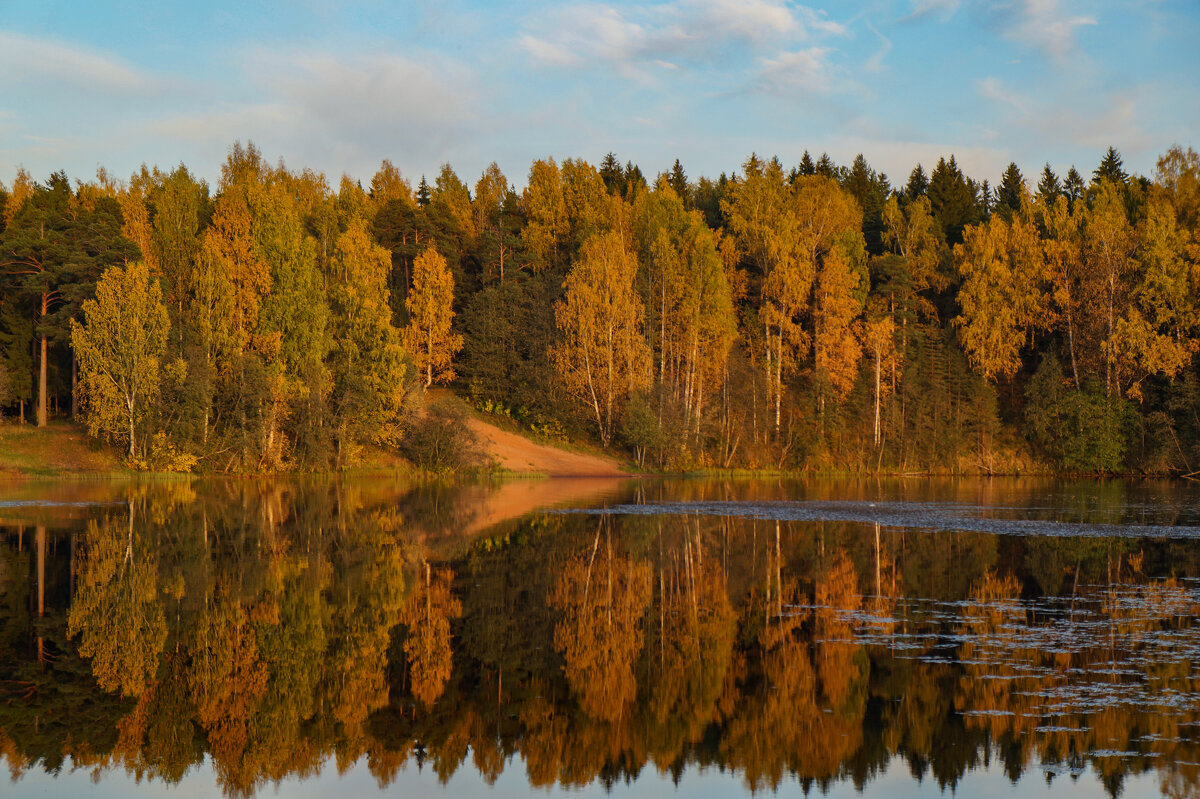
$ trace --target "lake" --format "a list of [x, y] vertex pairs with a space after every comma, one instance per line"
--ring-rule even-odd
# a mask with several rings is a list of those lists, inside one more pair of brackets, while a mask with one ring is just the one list
[[947, 480], [551, 480], [439, 485], [366, 478], [341, 480], [21, 483], [0, 488], [0, 757], [12, 776], [4, 796], [157, 796], [349, 795], [520, 796], [530, 793], [720, 796], [761, 793], [887, 796], [1193, 796], [1200, 792], [1200, 497], [1195, 484], [1164, 481]]

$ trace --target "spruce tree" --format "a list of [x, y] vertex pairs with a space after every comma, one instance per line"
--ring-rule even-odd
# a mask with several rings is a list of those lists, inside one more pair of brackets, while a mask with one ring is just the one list
[[1118, 185], [1124, 185], [1129, 178], [1123, 169], [1122, 159], [1114, 147], [1110, 146], [1097, 169], [1093, 173], [1093, 183], [1099, 183], [1106, 180]]
[[1063, 184], [1063, 191], [1072, 207], [1076, 201], [1082, 198], [1086, 187], [1081, 175], [1074, 166], [1071, 166], [1068, 171]]
[[906, 186], [904, 190], [905, 199], [911, 200], [926, 195], [928, 190], [929, 182], [922, 166], [919, 163], [911, 172]]
[[799, 165], [799, 173], [803, 176], [811, 176], [816, 174], [816, 167], [808, 151], [805, 149]]
[[1058, 198], [1063, 192], [1062, 186], [1057, 176], [1052, 170], [1048, 162], [1044, 167], [1042, 175], [1037, 187], [1036, 193], [1038, 198], [1048, 205]]
[[1001, 183], [996, 192], [996, 207], [997, 211], [1007, 215], [1019, 210], [1024, 189], [1024, 179], [1016, 164], [1010, 162], [1002, 176]]

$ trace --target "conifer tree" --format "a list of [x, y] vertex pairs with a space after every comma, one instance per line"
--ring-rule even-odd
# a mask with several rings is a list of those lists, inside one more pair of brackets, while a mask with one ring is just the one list
[[1053, 171], [1048, 163], [1046, 163], [1036, 190], [1036, 198], [1040, 203], [1048, 205], [1053, 203], [1063, 192], [1063, 189], [1058, 177]]
[[1128, 180], [1128, 176], [1123, 169], [1122, 159], [1114, 147], [1109, 146], [1099, 165], [1093, 172], [1093, 183], [1099, 183], [1103, 181], [1108, 181], [1118, 185], [1124, 185]]

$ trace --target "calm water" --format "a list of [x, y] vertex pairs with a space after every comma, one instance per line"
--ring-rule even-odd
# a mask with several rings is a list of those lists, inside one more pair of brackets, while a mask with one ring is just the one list
[[880, 796], [981, 795], [1200, 795], [1200, 494], [1192, 484], [1034, 481], [736, 482], [538, 481], [452, 487], [363, 480], [339, 483], [222, 481], [125, 486], [102, 483], [23, 484], [0, 489], [0, 758], [13, 776], [4, 796], [251, 795], [525, 795], [532, 788], [576, 794], [724, 796], [741, 792]]

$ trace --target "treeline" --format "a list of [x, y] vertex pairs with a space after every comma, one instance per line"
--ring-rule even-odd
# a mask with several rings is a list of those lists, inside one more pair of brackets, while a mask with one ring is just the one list
[[145, 168], [122, 184], [105, 173], [75, 186], [60, 172], [41, 185], [22, 172], [3, 196], [0, 402], [15, 417], [81, 413], [93, 431], [127, 445], [131, 461], [148, 467], [240, 471], [352, 465], [367, 447], [396, 447], [422, 422], [415, 413], [422, 387], [445, 381], [478, 406], [552, 438], [592, 438], [645, 466], [996, 471], [1048, 467], [1073, 471], [1193, 472], [1200, 463], [1200, 392], [1195, 355], [1200, 346], [1200, 155], [1175, 147], [1159, 158], [1153, 179], [1128, 175], [1112, 147], [1087, 181], [1074, 167], [1061, 179], [1047, 165], [1035, 185], [1011, 164], [995, 188], [964, 175], [952, 156], [894, 186], [860, 156], [848, 167], [806, 155], [795, 168], [751, 156], [736, 175], [690, 181], [679, 163], [649, 182], [638, 167], [609, 154], [598, 168], [578, 159], [534, 161], [520, 193], [493, 163], [471, 188], [446, 165], [433, 182], [412, 187], [386, 160], [366, 187], [346, 176], [335, 191], [323, 174], [269, 165], [254, 146], [233, 146], [214, 191], [182, 166], [170, 172]]

